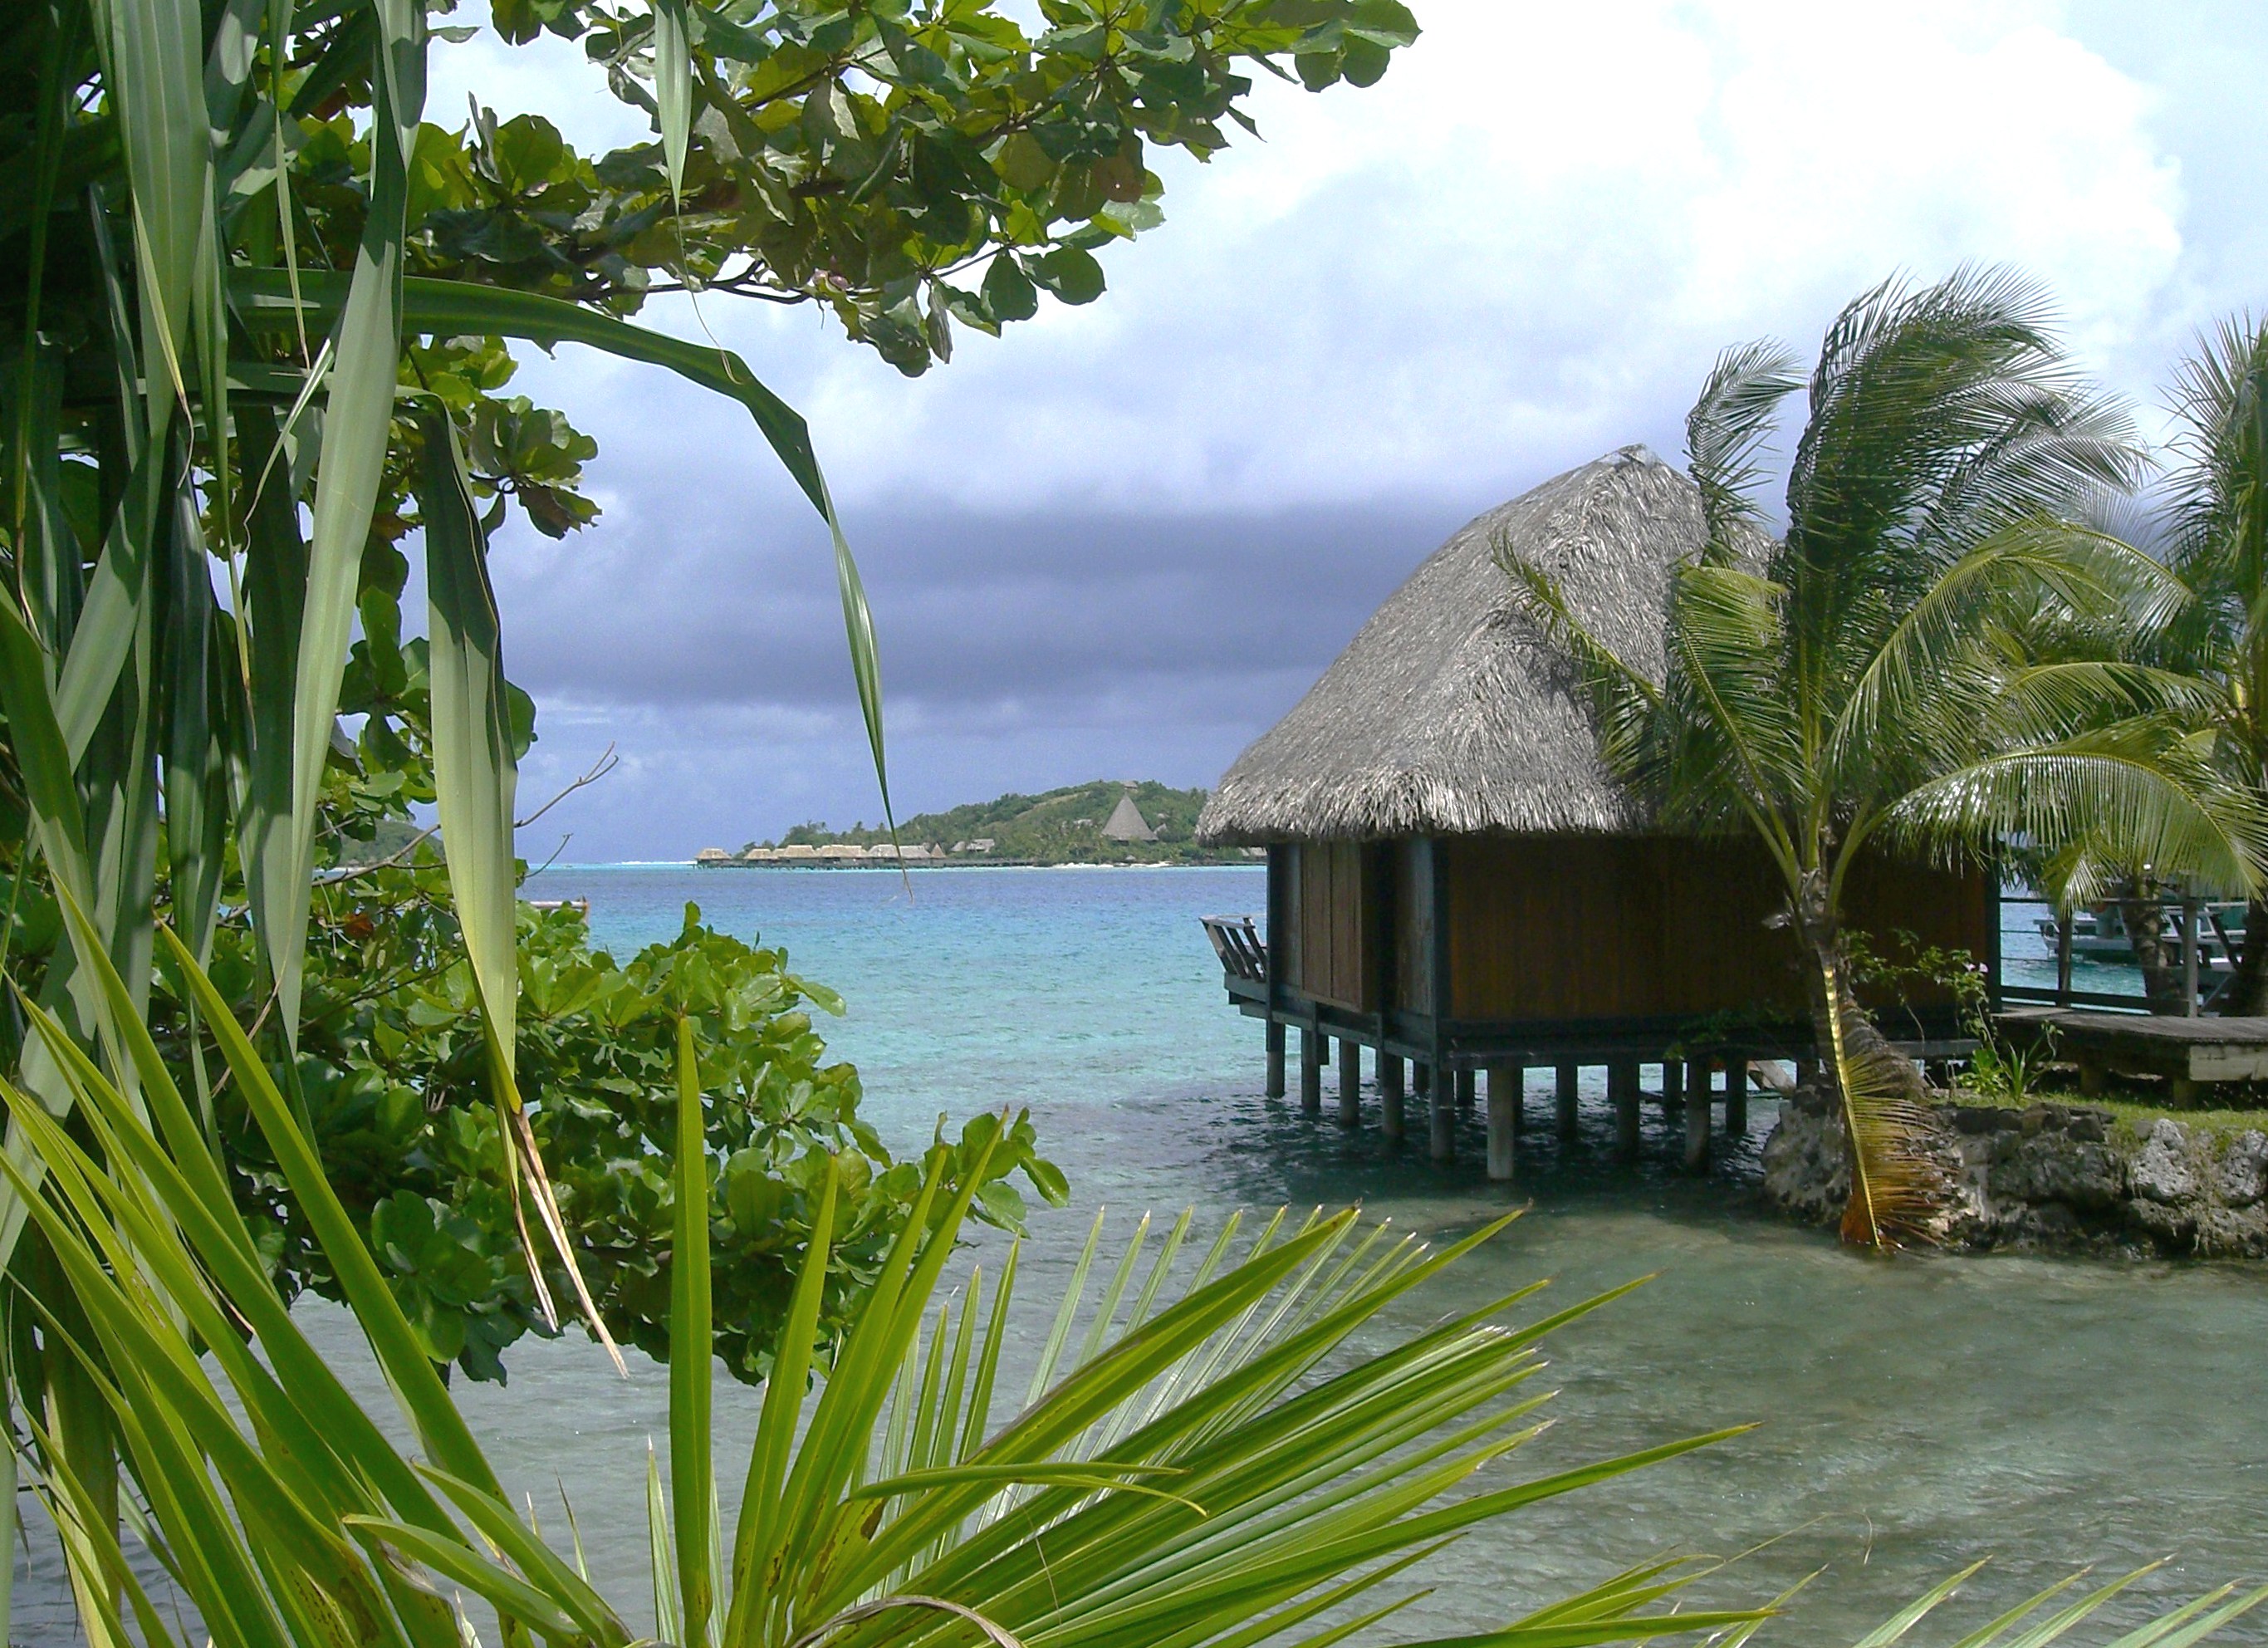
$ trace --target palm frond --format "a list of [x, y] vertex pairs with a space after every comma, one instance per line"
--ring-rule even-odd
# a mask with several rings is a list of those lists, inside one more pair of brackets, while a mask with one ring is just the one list
[[[1527, 1289], [1397, 1341], [1373, 1341], [1381, 1317], [1504, 1227], [1502, 1220], [1438, 1253], [1348, 1212], [1270, 1225], [1236, 1258], [1219, 1244], [1190, 1269], [1161, 1255], [1145, 1277], [1136, 1242], [1071, 1303], [1080, 1349], [1035, 1402], [1002, 1421], [989, 1374], [1006, 1331], [1005, 1295], [941, 1301], [940, 1287], [983, 1167], [982, 1134], [968, 1183], [947, 1183], [942, 1149], [930, 1158], [921, 1199], [814, 1401], [802, 1400], [832, 1238], [822, 1207], [751, 1452], [751, 1495], [730, 1547], [703, 1532], [711, 1423], [701, 1374], [673, 1369], [669, 1481], [655, 1480], [657, 1602], [683, 1642], [721, 1618], [716, 1642], [784, 1646], [821, 1631], [851, 1648], [924, 1639], [979, 1616], [1018, 1641], [1241, 1644], [1356, 1601], [1390, 1615], [1393, 1582], [1469, 1527], [1703, 1445], [1724, 1431], [1539, 1475], [1475, 1479], [1536, 1435], [1538, 1341], [1615, 1295], [1531, 1320], [1506, 1320]], [[91, 1060], [70, 1056], [85, 1144], [14, 1087], [0, 1090], [47, 1171], [47, 1192], [2, 1162], [88, 1307], [113, 1414], [188, 1596], [222, 1643], [298, 1648], [342, 1618], [351, 1639], [444, 1648], [454, 1629], [423, 1582], [458, 1588], [539, 1636], [626, 1645], [621, 1616], [504, 1496], [313, 1158], [299, 1125], [232, 1024], [216, 1025], [294, 1192], [341, 1274], [433, 1467], [414, 1470], [328, 1372], [271, 1289], [234, 1206], [203, 1191]], [[1749, 1610], [1663, 1613], [1658, 1605], [1698, 1571], [1657, 1566], [1569, 1599], [1564, 1626], [1506, 1627], [1505, 1642], [1611, 1642], [1742, 1624]], [[680, 1240], [697, 1239], [708, 1166], [697, 1150], [680, 1156]], [[697, 1328], [706, 1267], [679, 1267], [674, 1316]], [[180, 1096], [158, 1082], [153, 1107], [202, 1155]], [[182, 946], [169, 957], [210, 1009], [217, 999]], [[698, 1070], [680, 1049], [685, 1092], [698, 1094]], [[941, 1438], [969, 1437], [976, 1447], [941, 1453]], [[880, 1604], [922, 1598], [926, 1614]]]
[[2255, 794], [2227, 783], [2213, 765], [2210, 739], [2195, 734], [2178, 717], [2136, 717], [2048, 743], [1994, 752], [1916, 787], [1887, 812], [1885, 826], [1891, 836], [1918, 848], [1946, 854], [1968, 842], [2017, 836], [2077, 850], [2091, 860], [2135, 871], [2183, 874], [2201, 891], [2250, 897], [2262, 883], [2261, 866], [2268, 861], [2268, 812]]
[[1784, 590], [1771, 580], [1731, 566], [1702, 565], [1682, 569], [1674, 584], [1667, 625], [1669, 666], [1666, 684], [1665, 778], [1673, 817], [1707, 826], [1747, 817], [1757, 822], [1778, 856], [1791, 861], [1786, 841], [1778, 839], [1778, 821], [1808, 790], [1804, 733], [1786, 691]]
[[1739, 523], [1754, 521], [1758, 514], [1751, 495], [1763, 475], [1758, 461], [1780, 402], [1801, 385], [1793, 355], [1775, 339], [1763, 339], [1729, 349], [1718, 358], [1687, 419], [1687, 447], [1690, 473], [1701, 492], [1706, 536], [1704, 559], [1726, 565], [1738, 558], [1734, 530]]
[[1831, 1031], [1831, 1053], [1847, 1135], [1852, 1185], [1841, 1226], [1844, 1239], [1879, 1249], [1930, 1238], [1945, 1201], [1948, 1178], [1932, 1146], [1940, 1129], [1911, 1062], [1890, 1048], [1858, 1006], [1839, 962], [1830, 957], [1822, 962]]
[[1645, 785], [1656, 756], [1655, 722], [1662, 703], [1660, 687], [1626, 662], [1573, 613], [1557, 580], [1548, 572], [1528, 563], [1499, 543], [1496, 558], [1513, 581], [1514, 592], [1529, 619], [1572, 659], [1581, 685], [1590, 698], [1603, 757], [1612, 770], [1632, 784]]

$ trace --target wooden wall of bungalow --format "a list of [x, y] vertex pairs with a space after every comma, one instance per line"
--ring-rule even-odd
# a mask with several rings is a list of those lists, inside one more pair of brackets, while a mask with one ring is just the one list
[[[1270, 848], [1269, 930], [1281, 1006], [1301, 999], [1387, 1021], [1406, 1017], [1511, 1036], [1530, 1027], [1539, 1042], [1670, 1034], [1708, 1018], [1808, 1028], [1794, 937], [1771, 919], [1786, 904], [1782, 881], [1760, 845], [1748, 840], [1565, 834], [1473, 836], [1278, 845]], [[1855, 868], [1845, 898], [1848, 921], [1885, 954], [1901, 954], [1904, 935], [1918, 947], [1963, 951], [1998, 973], [1999, 915], [1996, 881], [1983, 868], [1955, 869], [1874, 858]], [[1897, 999], [1873, 992], [1890, 1034], [1944, 1035], [1953, 1029], [1955, 1002], [1949, 989], [1907, 984]]]

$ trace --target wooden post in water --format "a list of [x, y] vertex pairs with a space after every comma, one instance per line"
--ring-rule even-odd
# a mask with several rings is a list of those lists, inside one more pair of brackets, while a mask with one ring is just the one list
[[1285, 1094], [1285, 1025], [1272, 1016], [1266, 1024], [1266, 1059], [1265, 1097], [1280, 1099]]
[[1342, 1038], [1339, 1044], [1337, 1120], [1342, 1127], [1352, 1128], [1360, 1126], [1360, 1045], [1351, 1038]]
[[1817, 1059], [1800, 1058], [1795, 1061], [1795, 1083], [1800, 1087], [1809, 1087], [1816, 1084], [1819, 1079], [1820, 1067]]
[[1579, 1092], [1580, 1068], [1572, 1062], [1561, 1062], [1556, 1068], [1556, 1117], [1557, 1131], [1562, 1140], [1573, 1141], [1579, 1134]]
[[1381, 1100], [1382, 1133], [1389, 1141], [1400, 1141], [1405, 1134], [1404, 1102], [1404, 1062], [1401, 1057], [1381, 1051], [1377, 1058], [1377, 1084]]
[[1725, 1130], [1728, 1136], [1737, 1138], [1745, 1137], [1747, 1130], [1747, 1099], [1749, 1083], [1749, 1062], [1745, 1057], [1728, 1054], [1726, 1059]]
[[1684, 1112], [1684, 1165], [1689, 1171], [1702, 1172], [1708, 1169], [1712, 1117], [1705, 1067], [1697, 1091], [1691, 1094]]
[[1461, 1069], [1455, 1072], [1455, 1091], [1457, 1109], [1461, 1112], [1468, 1112], [1476, 1105], [1477, 1096], [1477, 1073], [1470, 1069]]
[[1516, 1143], [1520, 1112], [1524, 1099], [1524, 1067], [1516, 1063], [1491, 1064], [1487, 1072], [1487, 1171], [1490, 1180], [1507, 1183], [1515, 1178]]
[[1322, 1037], [1317, 1029], [1311, 1025], [1301, 1027], [1300, 1084], [1301, 1110], [1307, 1117], [1320, 1118], [1322, 1108]]
[[2184, 984], [2183, 1016], [2197, 1017], [2199, 1011], [2199, 993], [2198, 902], [2193, 898], [2183, 898], [2181, 905], [2182, 927], [2182, 953]]
[[1639, 1066], [1635, 1060], [1617, 1059], [1609, 1065], [1609, 1094], [1616, 1117], [1617, 1150], [1625, 1157], [1636, 1157], [1640, 1142]]
[[2057, 987], [2056, 1004], [2059, 1007], [2069, 1007], [2073, 977], [2073, 923], [2072, 913], [2067, 912], [2058, 914], [2057, 921]]
[[1454, 1157], [1455, 1107], [1454, 1097], [1457, 1083], [1454, 1074], [1436, 1067], [1429, 1067], [1426, 1084], [1430, 1127], [1430, 1158], [1438, 1164], [1450, 1163]]
[[1665, 1114], [1675, 1114], [1686, 1103], [1686, 1065], [1682, 1061], [1665, 1059], [1661, 1066], [1661, 1100]]

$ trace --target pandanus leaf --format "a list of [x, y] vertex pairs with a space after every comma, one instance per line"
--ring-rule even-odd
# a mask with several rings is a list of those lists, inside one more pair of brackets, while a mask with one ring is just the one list
[[677, 1024], [677, 1107], [670, 1332], [670, 1416], [671, 1510], [679, 1584], [681, 1643], [687, 1648], [709, 1648], [716, 1603], [711, 1567], [713, 1348], [709, 1230], [711, 1192], [703, 1108], [692, 1017], [681, 1015]]
[[338, 317], [310, 530], [306, 592], [293, 678], [290, 842], [292, 873], [265, 940], [277, 988], [282, 1024], [288, 1045], [296, 1050], [319, 805], [348, 654], [363, 555], [393, 431], [393, 410], [402, 330], [402, 271], [407, 150], [401, 133], [413, 139], [423, 102], [423, 4], [408, 0], [377, 0], [372, 9], [379, 21], [373, 91], [371, 203]]

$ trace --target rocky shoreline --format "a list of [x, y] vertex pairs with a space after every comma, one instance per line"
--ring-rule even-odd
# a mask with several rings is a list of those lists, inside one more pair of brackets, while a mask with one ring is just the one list
[[[1958, 1193], [1939, 1235], [1955, 1249], [2084, 1253], [2153, 1257], [2268, 1258], [2268, 1131], [2213, 1129], [2161, 1116], [2139, 1133], [2106, 1110], [2081, 1105], [2040, 1104], [2023, 1109], [1954, 1103], [1940, 1105], [1941, 1160]], [[1790, 1216], [1821, 1224], [1838, 1221], [1850, 1188], [1842, 1117], [1824, 1094], [1804, 1088], [1783, 1100], [1778, 1124], [1764, 1146], [1762, 1194], [1767, 1203]]]

